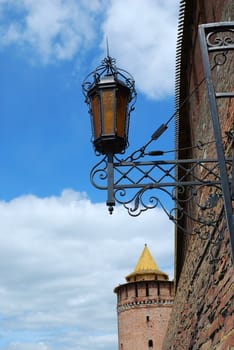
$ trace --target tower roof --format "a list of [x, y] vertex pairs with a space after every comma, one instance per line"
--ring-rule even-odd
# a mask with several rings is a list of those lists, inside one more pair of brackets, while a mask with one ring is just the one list
[[130, 282], [132, 281], [147, 280], [168, 280], [168, 276], [164, 272], [160, 271], [149, 250], [147, 246], [147, 244], [145, 244], [145, 246], [139, 259], [136, 265], [134, 270], [130, 275], [126, 276], [126, 280]]

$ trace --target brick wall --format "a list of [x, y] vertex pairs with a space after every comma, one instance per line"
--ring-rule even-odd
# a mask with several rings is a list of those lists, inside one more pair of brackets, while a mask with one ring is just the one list
[[118, 314], [118, 330], [119, 350], [162, 350], [162, 345], [165, 335], [173, 303], [174, 293], [173, 282], [167, 281], [138, 281], [119, 286], [114, 290], [117, 294], [118, 300], [117, 310]]
[[[227, 230], [223, 229], [225, 225], [225, 218], [220, 204], [216, 209], [222, 214], [220, 223], [210, 239], [203, 239], [197, 236], [187, 237], [177, 229], [177, 262], [181, 265], [177, 267], [177, 289], [172, 313], [167, 334], [164, 343], [163, 350], [229, 350], [234, 349], [234, 272]], [[186, 36], [182, 50], [183, 56], [183, 69], [181, 73], [181, 97], [187, 96], [202, 79], [204, 75], [202, 66], [198, 34], [198, 24], [204, 23], [234, 20], [234, 4], [232, 0], [201, 0], [199, 1], [187, 1], [185, 19]], [[200, 141], [203, 143], [212, 142], [201, 149], [191, 149], [189, 156], [197, 158], [217, 157], [212, 127], [205, 84], [202, 84], [195, 94], [190, 98], [189, 102], [180, 114], [180, 118], [178, 131], [186, 132], [186, 138], [179, 136], [179, 147], [195, 145]], [[222, 131], [224, 149], [227, 157], [231, 155], [231, 139], [227, 137], [227, 133], [234, 128], [234, 98], [219, 100], [218, 107]], [[213, 78], [218, 91], [233, 90], [234, 86], [233, 74], [234, 70], [233, 50], [227, 57], [227, 61], [213, 70]], [[209, 196], [209, 188], [204, 188], [199, 194], [201, 202]], [[222, 237], [218, 235], [218, 229], [223, 233], [223, 238], [219, 245], [214, 243], [216, 239]], [[194, 212], [194, 205], [189, 205], [188, 209]], [[189, 155], [183, 154], [183, 158]]]

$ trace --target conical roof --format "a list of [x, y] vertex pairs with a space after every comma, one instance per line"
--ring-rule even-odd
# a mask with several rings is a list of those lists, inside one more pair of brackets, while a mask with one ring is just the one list
[[145, 280], [168, 280], [168, 276], [164, 272], [160, 271], [149, 250], [147, 246], [147, 244], [145, 244], [145, 246], [139, 259], [136, 265], [134, 270], [130, 275], [126, 276], [126, 280], [130, 282], [134, 281]]

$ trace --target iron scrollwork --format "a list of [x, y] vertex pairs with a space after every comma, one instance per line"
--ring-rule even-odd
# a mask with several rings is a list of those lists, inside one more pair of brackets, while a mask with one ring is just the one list
[[223, 47], [234, 46], [234, 30], [233, 28], [229, 28], [225, 27], [223, 28], [219, 28], [208, 33], [207, 36], [206, 40], [207, 42], [208, 50], [213, 50], [213, 49], [217, 50], [222, 49], [223, 51]]
[[[116, 203], [123, 205], [127, 210], [130, 216], [137, 216], [149, 209], [160, 208], [165, 212], [169, 219], [177, 225], [186, 233], [190, 235], [199, 234], [201, 239], [207, 239], [212, 236], [213, 229], [218, 229], [218, 224], [220, 220], [219, 208], [223, 207], [222, 189], [221, 186], [217, 160], [213, 159], [189, 159], [185, 160], [129, 161], [131, 157], [121, 160], [116, 156], [113, 156], [113, 162], [111, 165], [114, 171], [114, 179], [113, 186], [110, 188], [108, 184], [108, 157], [106, 156], [91, 170], [91, 182], [97, 188], [103, 190], [112, 191], [111, 195]], [[232, 157], [226, 159], [227, 166], [232, 167]], [[111, 214], [113, 210], [113, 204], [109, 208]], [[181, 174], [180, 178], [176, 178], [179, 171]], [[189, 210], [189, 206], [193, 206], [193, 211]]]

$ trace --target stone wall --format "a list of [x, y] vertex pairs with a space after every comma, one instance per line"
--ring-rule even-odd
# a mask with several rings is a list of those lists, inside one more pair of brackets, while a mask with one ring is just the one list
[[[185, 239], [187, 243], [183, 243], [184, 235], [177, 230], [177, 256], [183, 255], [183, 259], [176, 258], [180, 265], [177, 269], [177, 289], [172, 313], [163, 349], [168, 350], [234, 350], [234, 272], [228, 232], [225, 228], [225, 217], [221, 205], [218, 205], [215, 210], [220, 212], [220, 221], [210, 238], [197, 235]], [[225, 21], [234, 21], [234, 4], [232, 0], [186, 1], [185, 42], [182, 51], [184, 63], [184, 69], [181, 73], [181, 82], [182, 96], [187, 96], [195, 89], [202, 80], [204, 76], [202, 65], [198, 35], [198, 24]], [[213, 132], [209, 110], [206, 87], [203, 82], [190, 99], [186, 107], [180, 115], [179, 132], [186, 126], [186, 139], [179, 136], [179, 147], [208, 143], [207, 145], [199, 148], [191, 148], [189, 156], [196, 158], [217, 158]], [[218, 108], [222, 130], [223, 144], [226, 156], [232, 156], [230, 132], [234, 129], [234, 98], [218, 100]], [[213, 69], [213, 77], [217, 91], [229, 90], [233, 91], [234, 85], [233, 75], [234, 69], [233, 51], [227, 57], [226, 63]], [[205, 188], [199, 194], [201, 202], [208, 198], [209, 188]], [[188, 210], [194, 210], [193, 204]], [[223, 241], [218, 241], [221, 237]]]

